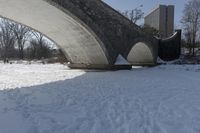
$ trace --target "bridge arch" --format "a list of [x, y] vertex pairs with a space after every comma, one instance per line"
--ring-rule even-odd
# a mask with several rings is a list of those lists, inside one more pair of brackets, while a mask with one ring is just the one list
[[155, 65], [157, 61], [157, 53], [158, 55], [157, 47], [158, 47], [156, 43], [154, 44], [151, 43], [153, 42], [148, 41], [143, 38], [137, 38], [133, 43], [132, 48], [130, 48], [130, 49], [127, 56], [127, 61], [132, 64], [135, 65]]
[[113, 60], [111, 56], [109, 56], [109, 52], [99, 37], [85, 24], [79, 19], [71, 13], [66, 10], [65, 12], [62, 10], [50, 4], [44, 0], [0, 0], [0, 16], [12, 20], [16, 22], [27, 26], [40, 32], [56, 43], [60, 47], [67, 58], [72, 64], [84, 64], [89, 67], [92, 64], [95, 68], [95, 65], [99, 66], [100, 65], [107, 65], [112, 64]]

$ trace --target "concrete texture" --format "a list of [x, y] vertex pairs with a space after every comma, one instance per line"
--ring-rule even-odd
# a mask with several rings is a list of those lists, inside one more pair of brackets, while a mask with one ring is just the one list
[[130, 63], [135, 65], [140, 64], [138, 65], [143, 64], [154, 64], [153, 55], [151, 49], [147, 46], [149, 45], [143, 42], [139, 42], [135, 44], [131, 50], [127, 58], [128, 62], [130, 62]]
[[167, 6], [165, 5], [160, 5], [152, 11], [146, 16], [145, 17], [145, 25], [147, 25], [156, 29], [160, 32], [161, 37], [166, 38], [164, 37], [168, 37], [172, 35], [173, 35], [174, 29], [174, 6], [172, 5]]
[[154, 39], [154, 44], [151, 44], [151, 42], [142, 38], [136, 40], [133, 46], [129, 52], [127, 57], [127, 61], [132, 64], [135, 65], [155, 65], [157, 60], [158, 54], [158, 45], [155, 45], [159, 42], [158, 41], [157, 39]]
[[[107, 67], [112, 68], [115, 62], [118, 55], [121, 54], [124, 58], [128, 59], [132, 62], [134, 62], [133, 59], [139, 61], [135, 57], [131, 57], [132, 55], [133, 48], [142, 49], [138, 57], [140, 61], [141, 65], [146, 62], [156, 62], [156, 56], [158, 51], [157, 47], [158, 43], [154, 39], [153, 37], [150, 37], [141, 31], [140, 27], [136, 25], [106, 4], [99, 0], [0, 0], [0, 16], [10, 19], [30, 27], [44, 34], [56, 43], [63, 51], [70, 62], [72, 67], [93, 68], [105, 68]], [[142, 44], [138, 38], [142, 38], [148, 41], [148, 49]], [[150, 53], [146, 55], [144, 53]], [[141, 58], [142, 55], [145, 58]], [[142, 62], [141, 59], [145, 59]]]
[[58, 5], [56, 6], [64, 10], [68, 9], [67, 10], [69, 11], [81, 20], [93, 30], [96, 34], [102, 41], [108, 49], [113, 49], [112, 53], [113, 52], [117, 52], [115, 59], [117, 58], [118, 54], [119, 54], [123, 55], [126, 59], [126, 55], [127, 47], [129, 52], [133, 45], [132, 42], [137, 38], [147, 38], [146, 34], [141, 31], [140, 27], [135, 24], [134, 24], [128, 19], [112, 8], [100, 0], [46, 0], [49, 2], [53, 5]]
[[0, 15], [15, 21], [26, 25], [34, 29], [35, 29], [44, 34], [60, 46], [68, 58], [72, 63], [85, 64], [105, 64], [103, 65], [109, 64], [109, 57], [106, 56], [107, 49], [103, 45], [101, 41], [92, 31], [89, 27], [85, 26], [82, 22], [77, 19], [72, 14], [64, 12], [46, 2], [42, 0], [0, 0]]
[[171, 61], [179, 58], [181, 53], [181, 30], [176, 30], [176, 32], [171, 37], [164, 39], [159, 39], [159, 47], [158, 52], [159, 50], [158, 54], [161, 59], [165, 61]]

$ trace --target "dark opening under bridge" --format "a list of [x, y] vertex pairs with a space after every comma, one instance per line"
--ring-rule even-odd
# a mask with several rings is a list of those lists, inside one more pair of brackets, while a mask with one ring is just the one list
[[[115, 10], [100, 0], [0, 0], [0, 16], [28, 26], [42, 33], [57, 44], [61, 49], [71, 64], [71, 67], [90, 68], [108, 68], [114, 65], [118, 56], [121, 55], [131, 64], [136, 65], [151, 65], [156, 64], [159, 49], [163, 50], [162, 45], [162, 41], [146, 34], [140, 29], [140, 27], [134, 24]], [[180, 53], [176, 51], [174, 54], [179, 56]]]

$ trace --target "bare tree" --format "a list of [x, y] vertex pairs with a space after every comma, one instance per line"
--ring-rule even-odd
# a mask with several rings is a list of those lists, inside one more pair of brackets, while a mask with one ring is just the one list
[[[127, 10], [123, 12], [122, 11], [122, 15], [123, 15], [128, 18], [134, 23], [136, 23], [141, 19], [144, 17], [144, 13], [141, 9], [137, 8], [131, 10]], [[143, 5], [140, 5], [141, 8]]]
[[12, 30], [12, 27], [10, 22], [6, 20], [2, 20], [1, 24], [0, 25], [0, 45], [2, 54], [4, 61], [8, 59], [7, 58], [12, 56], [14, 49], [15, 39], [16, 39]]
[[122, 15], [128, 18], [129, 18], [129, 12], [130, 11], [126, 10], [120, 13], [122, 14]]
[[141, 9], [136, 8], [132, 10], [131, 10], [129, 14], [130, 19], [133, 23], [137, 23], [139, 20], [143, 18], [144, 14]]
[[29, 50], [31, 57], [31, 58], [35, 58], [39, 59], [44, 58], [48, 58], [51, 52], [50, 44], [48, 42], [45, 38], [43, 34], [33, 31], [32, 32], [32, 33], [34, 36], [32, 40], [30, 42], [30, 48], [29, 46], [30, 52]]
[[183, 12], [184, 14], [181, 21], [184, 28], [184, 34], [187, 41], [192, 44], [192, 54], [194, 57], [195, 53], [195, 49], [196, 43], [198, 38], [197, 38], [199, 30], [200, 30], [199, 28], [200, 24], [200, 1], [198, 0], [190, 0], [185, 6], [185, 8]]
[[[191, 29], [189, 25], [185, 25], [184, 30], [183, 36], [184, 35], [185, 36], [186, 46], [188, 49], [189, 47], [189, 54], [193, 53], [192, 52], [193, 45], [192, 44], [192, 33]], [[193, 50], [193, 52], [194, 52], [194, 51]]]
[[49, 58], [51, 55], [51, 50], [54, 45], [53, 43], [52, 43], [42, 34], [32, 30], [29, 28], [25, 26], [11, 21], [6, 19], [1, 19], [0, 17], [0, 58], [3, 58], [5, 62], [8, 58], [17, 58], [24, 59], [25, 55], [26, 57], [30, 57], [30, 59], [36, 59]]
[[14, 23], [12, 23], [12, 29], [15, 36], [16, 37], [17, 45], [19, 56], [20, 59], [24, 59], [24, 49], [26, 41], [28, 41], [28, 40], [30, 37], [30, 33], [31, 29], [30, 28], [20, 24]]

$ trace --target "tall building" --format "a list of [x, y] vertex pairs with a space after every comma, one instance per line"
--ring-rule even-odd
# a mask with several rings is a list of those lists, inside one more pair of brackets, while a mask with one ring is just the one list
[[175, 9], [174, 5], [167, 5], [169, 6], [164, 5], [160, 5], [152, 11], [146, 16], [145, 17], [145, 25], [147, 25], [156, 29], [160, 32], [160, 36], [163, 37], [168, 37], [172, 35], [174, 31], [174, 7]]

